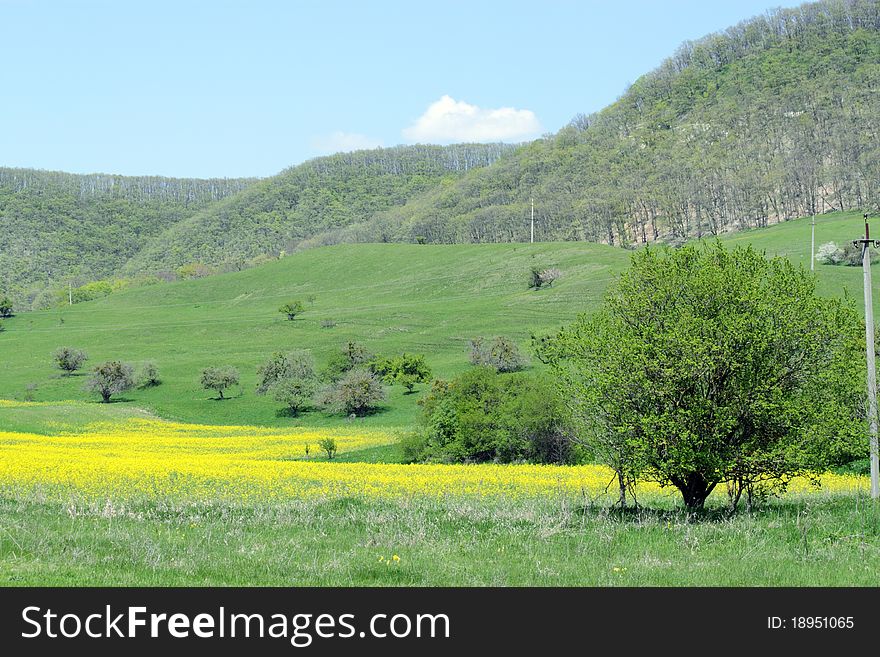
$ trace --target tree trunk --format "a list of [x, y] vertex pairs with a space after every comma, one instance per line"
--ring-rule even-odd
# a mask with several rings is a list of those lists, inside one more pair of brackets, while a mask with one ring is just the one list
[[626, 508], [627, 503], [626, 498], [626, 485], [625, 478], [622, 471], [618, 471], [617, 475], [619, 486], [619, 500], [620, 508], [622, 509]]
[[696, 472], [692, 472], [687, 474], [685, 478], [677, 477], [671, 478], [672, 483], [677, 487], [682, 494], [684, 503], [686, 507], [689, 511], [697, 511], [702, 509], [706, 499], [715, 487], [716, 483], [708, 481], [702, 473]]
[[224, 398], [223, 391], [222, 387], [220, 390], [219, 388], [219, 395], [221, 400], [225, 399]]
[[111, 393], [103, 390], [101, 392], [103, 403], [109, 403], [111, 397]]

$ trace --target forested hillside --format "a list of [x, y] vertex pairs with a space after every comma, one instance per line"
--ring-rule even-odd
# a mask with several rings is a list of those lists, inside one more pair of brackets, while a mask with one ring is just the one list
[[[516, 147], [502, 144], [459, 144], [450, 146], [417, 145], [343, 153], [311, 160], [257, 183], [244, 192], [205, 209], [163, 233], [129, 263], [126, 270], [134, 272], [181, 266], [195, 261], [207, 264], [236, 266], [255, 256], [292, 250], [303, 240], [323, 231], [366, 221], [376, 213], [405, 203], [411, 198], [429, 189], [446, 186], [470, 171], [491, 165]], [[389, 241], [392, 237], [376, 232], [373, 241]]]
[[833, 0], [769, 13], [695, 42], [686, 43], [657, 69], [636, 81], [617, 102], [593, 116], [579, 116], [556, 134], [527, 145], [491, 167], [470, 173], [454, 184], [437, 188], [369, 223], [322, 235], [315, 242], [374, 241], [381, 236], [406, 242], [422, 237], [429, 242], [494, 242], [528, 240], [530, 196], [535, 198], [537, 234], [539, 240], [589, 240], [620, 244], [707, 234], [752, 227], [831, 210], [876, 209], [880, 201], [880, 4], [875, 0]]
[[21, 307], [44, 307], [71, 278], [75, 284], [110, 276], [153, 274], [189, 267], [201, 273], [241, 268], [263, 256], [341, 242], [500, 242], [529, 240], [530, 199], [534, 197], [537, 240], [586, 240], [621, 245], [717, 234], [835, 210], [876, 209], [880, 206], [880, 6], [877, 0], [830, 0], [774, 11], [683, 46], [660, 66], [635, 82], [614, 104], [591, 116], [579, 115], [557, 133], [518, 147], [502, 145], [404, 146], [316, 158], [265, 180], [184, 180], [73, 175], [19, 170], [0, 170], [0, 292], [9, 292]]
[[253, 183], [254, 179], [219, 179], [205, 180], [156, 177], [130, 177], [100, 174], [83, 175], [22, 169], [0, 168], [0, 292], [11, 294], [19, 306], [45, 305], [51, 297], [53, 287], [70, 283], [76, 285], [113, 274], [153, 237], [185, 217], [219, 200], [243, 190]]

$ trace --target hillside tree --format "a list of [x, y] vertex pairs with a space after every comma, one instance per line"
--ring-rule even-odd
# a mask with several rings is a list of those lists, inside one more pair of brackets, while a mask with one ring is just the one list
[[626, 486], [639, 477], [678, 488], [688, 510], [699, 510], [716, 487], [727, 483], [734, 509], [743, 492], [781, 490], [793, 476], [815, 474], [865, 453], [863, 325], [851, 301], [818, 297], [814, 277], [782, 258], [767, 259], [750, 247], [728, 251], [718, 242], [671, 251], [647, 248], [634, 254], [631, 268], [608, 293], [602, 310], [594, 316], [583, 316], [551, 338], [537, 342], [537, 349], [560, 379], [588, 449], [617, 471], [623, 504]]

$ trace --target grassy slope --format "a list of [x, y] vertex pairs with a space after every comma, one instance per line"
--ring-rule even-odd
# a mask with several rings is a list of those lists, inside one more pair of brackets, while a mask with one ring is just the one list
[[[467, 341], [476, 335], [513, 335], [526, 349], [530, 330], [554, 329], [583, 310], [595, 307], [612, 276], [626, 264], [628, 255], [619, 249], [584, 243], [561, 244], [443, 245], [348, 245], [311, 250], [250, 270], [203, 279], [141, 288], [59, 310], [22, 314], [8, 321], [0, 339], [4, 375], [0, 380], [0, 398], [23, 398], [26, 384], [37, 383], [36, 400], [89, 399], [83, 390], [84, 374], [64, 378], [51, 364], [51, 352], [63, 344], [87, 350], [91, 365], [114, 358], [136, 363], [152, 358], [158, 363], [164, 384], [150, 390], [134, 390], [122, 396], [126, 404], [143, 406], [163, 417], [204, 423], [278, 425], [307, 422], [311, 424], [346, 421], [310, 412], [301, 421], [276, 416], [277, 402], [255, 394], [256, 368], [276, 350], [312, 349], [320, 367], [346, 340], [355, 339], [383, 355], [405, 351], [425, 353], [436, 374], [446, 376], [467, 367]], [[242, 373], [242, 396], [219, 402], [198, 386], [200, 368], [217, 364], [235, 364]], [[404, 426], [413, 420], [418, 394], [403, 396], [401, 387], [392, 388], [386, 411], [365, 420], [368, 424]], [[559, 266], [566, 277], [550, 289], [535, 292], [526, 289], [527, 274], [533, 263]], [[277, 310], [284, 300], [317, 296], [304, 315], [290, 323]], [[334, 328], [320, 328], [324, 318], [338, 322]]]
[[[166, 418], [215, 424], [310, 425], [336, 424], [347, 420], [313, 411], [298, 419], [277, 416], [278, 403], [254, 393], [257, 366], [276, 350], [310, 348], [320, 365], [348, 339], [360, 340], [375, 352], [387, 354], [409, 351], [425, 353], [437, 376], [448, 376], [467, 367], [467, 340], [473, 336], [511, 335], [527, 350], [530, 330], [551, 330], [582, 312], [596, 308], [608, 283], [628, 264], [627, 251], [586, 243], [543, 244], [451, 245], [343, 245], [307, 251], [255, 269], [193, 281], [185, 281], [122, 292], [100, 300], [46, 312], [25, 313], [5, 322], [6, 330], [0, 334], [0, 354], [4, 374], [0, 381], [0, 398], [23, 398], [27, 384], [36, 384], [36, 400], [91, 399], [83, 390], [84, 374], [65, 378], [51, 366], [51, 352], [63, 344], [88, 350], [91, 366], [113, 357], [137, 363], [151, 358], [158, 363], [164, 382], [160, 387], [126, 393], [120, 406], [140, 406]], [[809, 219], [800, 219], [766, 229], [726, 235], [723, 240], [732, 244], [749, 244], [809, 267]], [[235, 364], [242, 372], [242, 388], [232, 400], [217, 401], [197, 384], [200, 368], [215, 364]], [[860, 304], [862, 279], [859, 268], [817, 265], [820, 292], [829, 296], [847, 292]], [[367, 425], [404, 426], [413, 422], [418, 394], [405, 395], [395, 386], [383, 411], [363, 421]], [[842, 244], [859, 234], [863, 226], [857, 213], [818, 216], [816, 245], [832, 240]], [[560, 266], [565, 276], [551, 290], [526, 290], [526, 274], [533, 264]], [[289, 323], [276, 309], [287, 299], [317, 297], [301, 318]], [[336, 321], [335, 328], [320, 328], [324, 318]], [[95, 403], [95, 413], [107, 412]]]

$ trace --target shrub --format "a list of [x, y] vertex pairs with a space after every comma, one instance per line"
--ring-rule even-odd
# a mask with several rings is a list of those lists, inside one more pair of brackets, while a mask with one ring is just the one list
[[239, 384], [239, 372], [235, 367], [229, 366], [222, 367], [209, 367], [202, 370], [200, 382], [204, 389], [215, 390], [219, 393], [219, 399], [225, 399], [223, 391]]
[[334, 438], [330, 437], [324, 437], [319, 443], [319, 447], [327, 453], [328, 459], [333, 459], [337, 451], [337, 444]]
[[529, 282], [529, 288], [539, 289], [543, 286], [551, 286], [554, 281], [561, 277], [561, 271], [555, 267], [548, 268], [532, 267], [530, 271]]
[[399, 384], [406, 388], [407, 393], [412, 393], [415, 384], [430, 381], [431, 369], [427, 364], [423, 355], [403, 354], [403, 355], [390, 358], [381, 358], [374, 360], [371, 364], [371, 369], [387, 383], [392, 384]]
[[181, 279], [195, 279], [207, 277], [215, 273], [214, 269], [202, 263], [189, 263], [178, 268], [176, 271], [177, 276]]
[[100, 394], [104, 403], [109, 403], [112, 395], [131, 389], [135, 383], [133, 370], [130, 365], [117, 361], [108, 361], [94, 368], [86, 384], [86, 389], [91, 392], [96, 392]]
[[11, 299], [7, 296], [0, 296], [0, 318], [7, 318], [13, 316], [13, 304]]
[[500, 336], [490, 341], [480, 338], [470, 340], [470, 364], [478, 366], [487, 366], [499, 372], [514, 372], [522, 369], [528, 364], [527, 360], [520, 352], [516, 344], [508, 338]]
[[83, 364], [88, 358], [87, 353], [81, 350], [68, 347], [60, 347], [53, 353], [53, 359], [57, 367], [64, 371], [67, 376], [81, 368]]
[[[830, 242], [821, 246], [818, 250], [815, 258], [821, 263], [836, 265], [855, 266], [862, 266], [862, 247], [851, 242], [847, 242], [842, 248], [837, 246], [834, 242]], [[871, 260], [872, 264], [878, 262], [878, 254], [872, 250], [871, 253]]]
[[161, 381], [157, 364], [153, 361], [145, 361], [141, 367], [138, 378], [140, 387], [143, 388], [154, 387], [160, 385]]
[[295, 300], [286, 303], [279, 308], [279, 312], [286, 315], [288, 320], [293, 321], [296, 316], [304, 312], [304, 303], [300, 300]]
[[816, 253], [815, 259], [820, 263], [835, 264], [839, 264], [842, 260], [845, 252], [834, 242], [829, 242], [820, 246]]
[[487, 367], [480, 367], [469, 371], [450, 382], [437, 382], [422, 404], [423, 408], [418, 431], [406, 437], [401, 443], [407, 459], [450, 462], [523, 461], [545, 463], [571, 463], [577, 456], [567, 412], [553, 381], [546, 376], [514, 375], [501, 375]]
[[321, 402], [324, 407], [333, 412], [342, 412], [348, 415], [363, 416], [374, 410], [380, 401], [385, 400], [385, 393], [380, 380], [368, 368], [358, 367], [348, 371], [334, 384], [323, 393]]
[[336, 321], [335, 321], [331, 319], [325, 319], [321, 321], [320, 326], [322, 328], [333, 328], [337, 325]]

